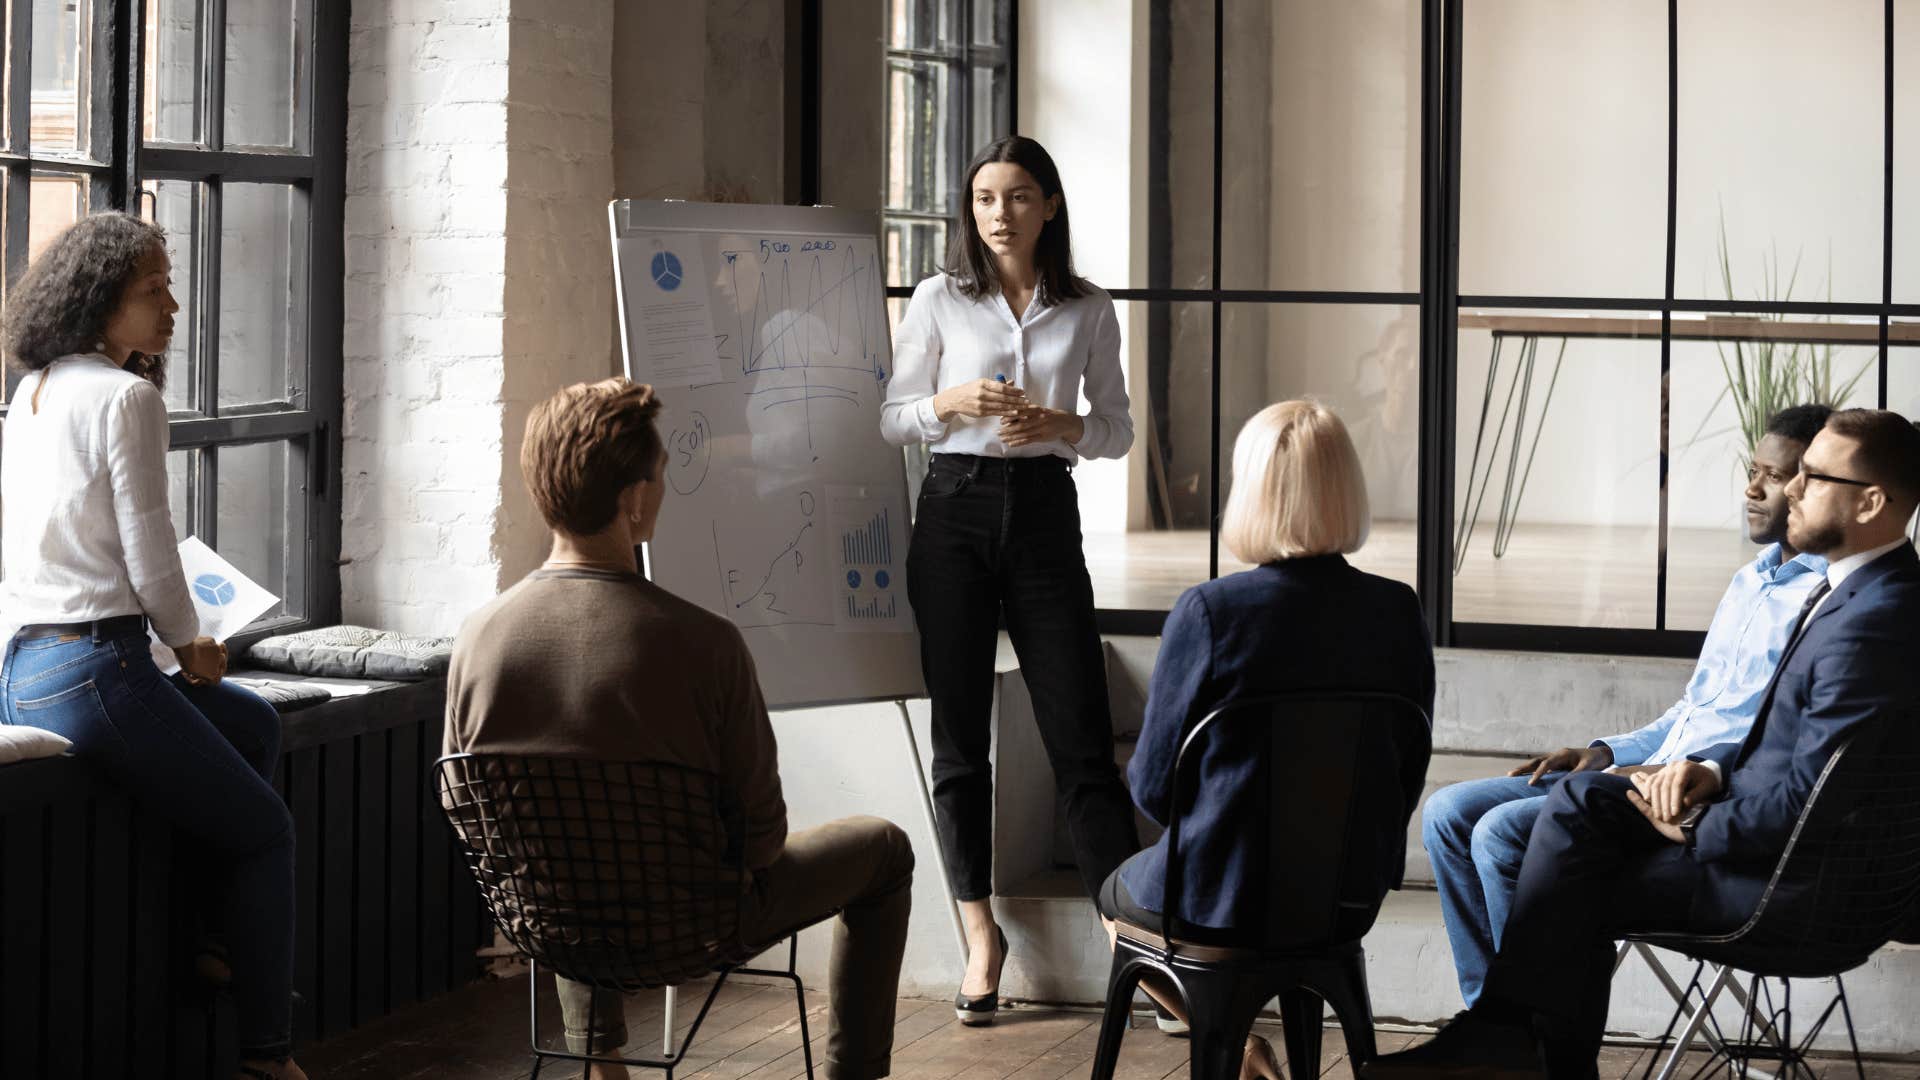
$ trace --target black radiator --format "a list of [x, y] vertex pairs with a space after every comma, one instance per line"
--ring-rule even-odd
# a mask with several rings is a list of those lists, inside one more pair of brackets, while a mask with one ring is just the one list
[[[0, 1078], [232, 1076], [234, 1049], [231, 1004], [224, 995], [208, 994], [189, 973], [200, 857], [152, 808], [138, 807], [82, 763], [64, 757], [0, 766]], [[445, 684], [436, 682], [391, 687], [289, 715], [276, 785], [293, 811], [296, 838], [295, 1046], [332, 1035], [467, 982], [479, 972], [474, 950], [491, 934], [484, 910], [433, 794], [428, 769], [440, 750]]]

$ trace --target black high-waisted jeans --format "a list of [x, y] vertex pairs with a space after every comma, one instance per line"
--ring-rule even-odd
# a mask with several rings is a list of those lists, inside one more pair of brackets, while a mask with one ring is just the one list
[[988, 756], [998, 621], [1003, 612], [1055, 776], [1078, 868], [1091, 898], [1114, 868], [1138, 848], [1131, 803], [1115, 765], [1103, 655], [1094, 620], [1092, 591], [1082, 548], [1076, 489], [1067, 462], [1055, 456], [1015, 459], [935, 454], [921, 491], [908, 559], [908, 590], [921, 638], [922, 668], [932, 701], [933, 789], [945, 862], [958, 900], [978, 900], [991, 895], [992, 775]]

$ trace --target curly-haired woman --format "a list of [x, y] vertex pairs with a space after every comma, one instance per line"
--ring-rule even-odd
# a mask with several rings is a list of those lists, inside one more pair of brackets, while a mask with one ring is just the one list
[[[230, 951], [243, 1077], [299, 1080], [306, 1075], [289, 1059], [291, 992], [294, 839], [291, 817], [268, 781], [279, 751], [279, 716], [260, 697], [220, 680], [227, 662], [224, 647], [201, 635], [176, 545], [167, 498], [167, 409], [160, 390], [175, 311], [163, 234], [154, 224], [109, 212], [84, 219], [53, 240], [12, 291], [4, 319], [4, 352], [24, 375], [6, 418], [0, 466], [0, 616], [7, 645], [0, 677], [5, 723], [47, 728], [73, 741], [74, 751], [227, 864], [231, 871], [219, 918]], [[155, 666], [148, 644], [148, 625], [171, 647], [183, 670], [169, 679]]]

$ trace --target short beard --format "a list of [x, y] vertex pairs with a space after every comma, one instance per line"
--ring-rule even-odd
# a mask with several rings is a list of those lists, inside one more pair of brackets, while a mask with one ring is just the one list
[[1817, 555], [1824, 555], [1842, 546], [1845, 541], [1845, 531], [1840, 525], [1830, 525], [1821, 527], [1805, 526], [1797, 533], [1789, 524], [1788, 541], [1798, 552]]

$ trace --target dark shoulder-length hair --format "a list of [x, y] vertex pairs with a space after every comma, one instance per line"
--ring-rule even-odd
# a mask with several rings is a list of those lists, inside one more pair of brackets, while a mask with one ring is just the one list
[[969, 164], [963, 187], [963, 205], [951, 235], [945, 268], [965, 296], [975, 301], [998, 291], [1001, 286], [993, 256], [979, 234], [971, 206], [974, 180], [982, 167], [996, 162], [1020, 165], [1040, 185], [1042, 199], [1059, 197], [1056, 215], [1041, 230], [1035, 254], [1040, 284], [1039, 297], [1045, 305], [1087, 295], [1092, 286], [1073, 272], [1068, 208], [1057, 167], [1048, 152], [1035, 140], [1014, 134], [997, 140], [980, 150]]
[[[165, 233], [159, 226], [121, 212], [104, 212], [87, 217], [58, 234], [30, 265], [7, 299], [0, 341], [9, 362], [20, 371], [40, 371], [64, 356], [97, 351], [103, 344], [107, 325], [143, 258], [156, 248], [165, 249]], [[165, 367], [163, 357], [135, 353], [125, 368], [165, 388]]]

